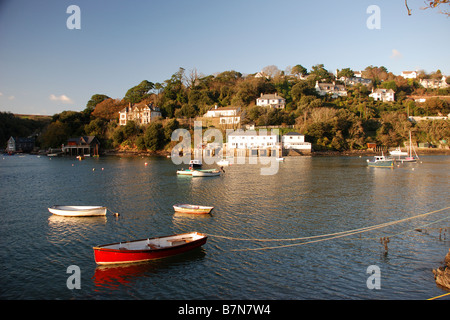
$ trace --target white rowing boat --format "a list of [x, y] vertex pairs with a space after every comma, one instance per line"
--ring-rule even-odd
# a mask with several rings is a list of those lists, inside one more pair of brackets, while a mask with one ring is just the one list
[[106, 215], [107, 208], [103, 206], [67, 206], [55, 205], [48, 208], [49, 212], [56, 215], [63, 216], [81, 217], [94, 216], [102, 216]]
[[211, 212], [214, 207], [212, 206], [206, 206], [187, 204], [175, 204], [177, 205], [173, 205], [175, 212], [184, 213], [202, 214], [206, 214]]

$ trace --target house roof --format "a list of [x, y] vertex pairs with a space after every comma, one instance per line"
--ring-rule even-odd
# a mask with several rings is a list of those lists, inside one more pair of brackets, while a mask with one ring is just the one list
[[220, 107], [216, 108], [215, 106], [211, 108], [210, 107], [209, 111], [217, 111], [215, 110], [219, 111], [232, 110], [236, 110], [240, 108], [235, 106]]
[[94, 136], [82, 136], [80, 137], [74, 138], [70, 138], [66, 141], [70, 142], [74, 142], [78, 144], [78, 145], [85, 144], [89, 145], [94, 141], [96, 140], [98, 144], [99, 143], [98, 139]]
[[287, 136], [285, 135], [289, 136], [299, 136], [303, 135], [297, 132], [289, 132], [284, 135]]
[[274, 94], [261, 94], [261, 96], [257, 99], [279, 99], [286, 100], [281, 96], [280, 96], [276, 93]]
[[345, 86], [343, 85], [332, 83], [317, 83], [320, 89], [331, 90], [345, 90]]
[[[229, 134], [229, 136], [260, 136], [259, 132], [252, 130], [248, 130], [246, 131], [242, 130], [238, 130]], [[276, 136], [278, 135], [274, 134], [268, 132], [268, 134], [266, 135], [260, 135], [263, 136]]]
[[375, 90], [374, 93], [394, 93], [396, 92], [391, 89], [387, 89], [379, 88]]

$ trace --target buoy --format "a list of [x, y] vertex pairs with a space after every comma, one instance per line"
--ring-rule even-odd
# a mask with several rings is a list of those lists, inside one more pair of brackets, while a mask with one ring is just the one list
[[102, 172], [104, 169], [105, 168], [102, 168]]
[[147, 164], [149, 163], [145, 162], [145, 166], [149, 165]]
[[92, 171], [95, 171], [95, 168], [93, 168]]

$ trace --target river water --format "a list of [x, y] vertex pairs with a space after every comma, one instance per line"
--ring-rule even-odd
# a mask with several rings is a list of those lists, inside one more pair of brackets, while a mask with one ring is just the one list
[[[441, 265], [450, 245], [449, 198], [450, 156], [423, 156], [420, 163], [399, 165], [392, 169], [367, 167], [365, 157], [290, 157], [280, 164], [275, 175], [260, 175], [263, 164], [236, 164], [225, 168], [225, 173], [221, 177], [198, 178], [176, 176], [176, 169], [184, 166], [173, 164], [171, 159], [152, 157], [99, 157], [78, 161], [74, 158], [54, 158], [16, 155], [0, 157], [0, 267], [0, 298], [9, 300], [42, 299], [54, 300], [61, 299], [185, 299], [189, 300], [230, 299], [300, 300], [317, 299], [426, 299], [447, 293], [435, 284], [432, 269]], [[175, 234], [190, 231], [198, 231], [209, 235], [207, 243], [200, 249], [178, 256], [135, 265], [99, 267], [95, 264], [92, 247], [101, 244]], [[105, 218], [68, 218], [51, 215], [46, 208], [54, 204], [71, 205], [103, 205], [120, 214], [117, 218], [109, 212]], [[174, 214], [172, 204], [189, 203], [215, 206], [212, 214], [203, 216]], [[79, 266], [81, 289], [68, 289], [68, 279], [72, 274], [67, 267]], [[379, 225], [387, 222], [399, 222], [392, 225], [349, 235], [336, 233]], [[387, 248], [379, 242], [381, 237], [389, 237]]]

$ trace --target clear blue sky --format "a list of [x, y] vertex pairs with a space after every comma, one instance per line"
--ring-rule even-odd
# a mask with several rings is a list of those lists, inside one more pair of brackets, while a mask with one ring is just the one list
[[[363, 70], [369, 65], [384, 66], [396, 75], [405, 70], [423, 69], [427, 72], [439, 70], [450, 76], [450, 19], [434, 10], [421, 10], [423, 0], [408, 0], [413, 16], [408, 16], [403, 0], [343, 0], [339, 1], [267, 0], [163, 0], [159, 1], [127, 0], [39, 0], [0, 0], [0, 110], [15, 113], [52, 115], [67, 110], [82, 111], [93, 94], [105, 94], [114, 98], [123, 98], [127, 90], [144, 80], [163, 83], [182, 66], [188, 72], [193, 69], [205, 75], [231, 70], [247, 74], [255, 73], [269, 65], [275, 65], [281, 70], [299, 63], [310, 70], [312, 66], [321, 63], [330, 71], [349, 67], [355, 70]], [[71, 16], [66, 12], [68, 5], [78, 5], [81, 10], [81, 30], [68, 30], [66, 20]], [[370, 4], [380, 6], [381, 29], [367, 29], [366, 21], [372, 15], [365, 12]]]

